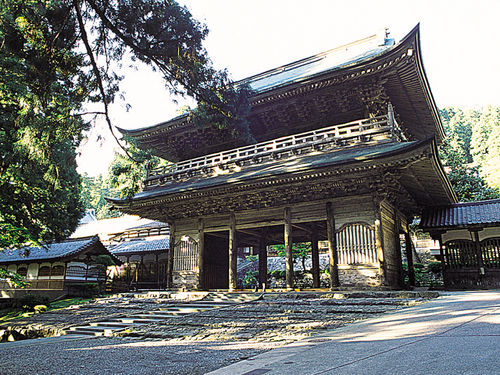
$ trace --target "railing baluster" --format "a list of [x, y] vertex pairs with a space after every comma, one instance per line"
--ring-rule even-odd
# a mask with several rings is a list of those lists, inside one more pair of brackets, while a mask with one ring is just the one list
[[322, 129], [318, 129], [294, 135], [281, 137], [273, 140], [259, 143], [221, 152], [187, 160], [164, 167], [149, 170], [145, 182], [145, 186], [154, 186], [163, 183], [167, 180], [172, 180], [175, 174], [182, 172], [195, 171], [195, 174], [200, 174], [203, 168], [230, 162], [236, 162], [251, 157], [260, 155], [264, 156], [276, 152], [285, 152], [295, 148], [301, 148], [309, 144], [310, 146], [331, 142], [335, 139], [340, 139], [346, 141], [360, 139], [362, 134], [381, 134], [389, 132], [393, 139], [400, 133], [398, 125], [395, 121], [392, 106], [389, 106], [387, 115], [383, 115], [368, 119], [362, 119], [343, 124], [329, 126]]

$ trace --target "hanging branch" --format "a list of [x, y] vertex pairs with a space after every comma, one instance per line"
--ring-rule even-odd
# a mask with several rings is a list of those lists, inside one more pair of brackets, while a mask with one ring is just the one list
[[137, 160], [136, 160], [120, 142], [118, 138], [114, 132], [113, 126], [109, 114], [109, 106], [101, 75], [94, 56], [92, 49], [88, 40], [88, 37], [85, 28], [85, 26], [82, 15], [79, 0], [74, 0], [74, 4], [79, 25], [80, 29], [81, 36], [85, 46], [86, 50], [91, 62], [92, 68], [97, 80], [99, 90], [103, 98], [104, 109], [104, 113], [107, 124], [110, 131], [117, 143], [130, 159], [137, 163], [141, 163]]
[[[166, 64], [158, 59], [147, 50], [138, 46], [129, 38], [120, 31], [109, 19], [106, 15], [97, 5], [94, 0], [86, 0], [86, 1], [96, 13], [104, 24], [131, 49], [139, 55], [143, 55], [152, 61], [163, 71], [164, 75], [168, 75], [172, 77], [176, 77], [175, 71]], [[218, 106], [211, 103], [211, 99], [206, 96], [203, 91], [192, 85], [181, 78], [176, 79], [189, 91], [205, 102], [208, 107], [217, 111], [228, 118], [235, 118], [230, 112], [224, 110]]]

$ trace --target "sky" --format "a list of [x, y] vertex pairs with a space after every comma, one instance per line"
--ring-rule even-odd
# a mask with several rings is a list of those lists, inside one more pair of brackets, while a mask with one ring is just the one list
[[[374, 34], [387, 27], [398, 43], [416, 24], [420, 23], [422, 56], [431, 89], [438, 107], [452, 106], [478, 107], [490, 104], [500, 106], [500, 1], [496, 0], [431, 0], [342, 0], [178, 0], [187, 6], [195, 18], [206, 24], [210, 31], [204, 45], [217, 68], [227, 68], [235, 81], [333, 48]], [[174, 117], [183, 102], [175, 103], [162, 82], [162, 77], [145, 65], [136, 70], [126, 68], [121, 72], [125, 77], [120, 88], [125, 92], [126, 101], [115, 102], [111, 108], [112, 120], [116, 126], [128, 129], [150, 126]], [[102, 121], [98, 121], [95, 129], [81, 148], [78, 160], [79, 172], [93, 175], [106, 172], [116, 146]], [[104, 139], [97, 142], [95, 134], [100, 134]], [[127, 111], [125, 103], [131, 104], [131, 109]]]

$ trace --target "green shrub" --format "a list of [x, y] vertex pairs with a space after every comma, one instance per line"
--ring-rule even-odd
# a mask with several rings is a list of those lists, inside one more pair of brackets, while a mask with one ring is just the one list
[[433, 262], [429, 263], [427, 267], [429, 271], [433, 273], [438, 274], [442, 272], [442, 265], [440, 261], [435, 261], [437, 262]]
[[19, 298], [18, 302], [18, 306], [22, 307], [25, 310], [29, 311], [33, 311], [36, 305], [46, 305], [46, 306], [50, 305], [50, 299], [48, 296], [28, 293], [20, 298]]
[[245, 276], [242, 281], [243, 287], [248, 288], [252, 288], [257, 286], [258, 285], [257, 274], [258, 276], [258, 271], [250, 271], [246, 272]]
[[47, 311], [47, 306], [45, 305], [35, 305], [33, 309], [36, 314], [41, 313]]

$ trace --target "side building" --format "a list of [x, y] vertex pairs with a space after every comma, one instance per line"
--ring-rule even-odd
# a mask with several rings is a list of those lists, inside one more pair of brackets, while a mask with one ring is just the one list
[[284, 244], [286, 256], [286, 288], [294, 288], [292, 245], [297, 242], [312, 242], [313, 287], [319, 287], [318, 241], [328, 241], [330, 284], [332, 288], [347, 284], [398, 287], [403, 285], [401, 238], [411, 241], [407, 224], [425, 208], [437, 204], [456, 203], [456, 198], [439, 160], [437, 148], [445, 133], [423, 68], [418, 26], [397, 44], [385, 34], [374, 36], [250, 77], [235, 84], [247, 85], [252, 89], [250, 127], [256, 143], [246, 144], [226, 130], [210, 125], [203, 127], [195, 126], [186, 115], [151, 127], [121, 132], [135, 138], [141, 148], [153, 150], [157, 156], [174, 162], [171, 166], [150, 171], [144, 183], [144, 190], [129, 200], [109, 199], [112, 204], [124, 212], [168, 223], [170, 227], [169, 288], [236, 289], [237, 247], [251, 247], [259, 253], [259, 284], [267, 284], [267, 245]]
[[7, 281], [0, 281], [0, 292], [3, 297], [18, 297], [23, 294], [31, 292], [49, 295], [54, 298], [75, 292], [75, 287], [88, 283], [102, 283], [106, 281], [106, 272], [98, 266], [96, 260], [99, 255], [107, 255], [112, 257], [117, 266], [121, 262], [110, 254], [96, 235], [91, 237], [70, 239], [61, 242], [46, 244], [42, 246], [26, 247], [15, 249], [3, 249], [0, 253], [0, 266], [10, 271], [15, 272], [22, 276], [28, 284], [26, 288], [16, 288]]
[[439, 255], [442, 266], [444, 283], [447, 288], [500, 288], [500, 199], [492, 200], [433, 207], [424, 211], [420, 223], [420, 227], [431, 234], [432, 238], [439, 241]]

